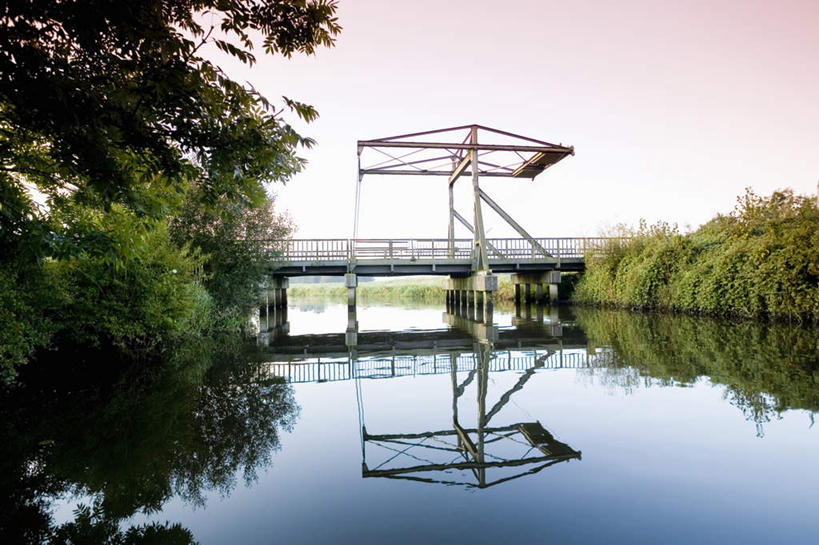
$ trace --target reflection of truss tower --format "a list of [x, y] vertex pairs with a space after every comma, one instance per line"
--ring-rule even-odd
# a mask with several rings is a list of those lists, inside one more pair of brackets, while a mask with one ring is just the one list
[[[501, 426], [490, 426], [490, 422], [507, 404], [513, 395], [523, 387], [553, 352], [548, 353], [536, 359], [531, 367], [524, 372], [514, 386], [504, 393], [487, 412], [488, 371], [493, 345], [488, 342], [476, 342], [474, 348], [476, 368], [470, 371], [463, 382], [458, 383], [456, 358], [450, 357], [452, 389], [452, 429], [414, 433], [384, 434], [370, 434], [363, 423], [361, 388], [359, 380], [357, 384], [363, 460], [362, 471], [363, 477], [379, 477], [484, 488], [535, 473], [557, 463], [581, 457], [580, 452], [557, 440], [538, 422], [524, 422]], [[462, 426], [459, 420], [458, 402], [471, 382], [476, 382], [478, 397], [477, 425], [473, 428]], [[384, 461], [371, 468], [367, 461], [367, 446], [376, 447], [390, 454]], [[487, 472], [500, 468], [516, 468], [516, 472], [494, 479], [488, 478]], [[452, 476], [453, 472], [466, 472], [471, 478], [458, 479]]]

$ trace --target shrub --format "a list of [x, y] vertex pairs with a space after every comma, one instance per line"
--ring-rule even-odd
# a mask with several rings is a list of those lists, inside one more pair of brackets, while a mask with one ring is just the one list
[[693, 232], [684, 235], [666, 224], [647, 227], [643, 222], [632, 238], [607, 256], [587, 259], [587, 272], [577, 286], [574, 298], [575, 302], [601, 304], [643, 309], [656, 308], [748, 317], [767, 316], [801, 320], [819, 320], [819, 208], [814, 198], [796, 195], [790, 190], [778, 191], [767, 197], [761, 197], [748, 190], [730, 215], [717, 217]]

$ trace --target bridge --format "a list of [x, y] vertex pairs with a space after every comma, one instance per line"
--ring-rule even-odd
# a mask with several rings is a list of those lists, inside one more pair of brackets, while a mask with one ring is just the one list
[[[348, 304], [354, 307], [358, 276], [431, 275], [449, 276], [446, 286], [448, 302], [479, 307], [491, 316], [494, 292], [498, 286], [497, 273], [512, 273], [516, 301], [520, 301], [522, 288], [526, 299], [556, 298], [562, 272], [584, 271], [586, 257], [608, 253], [621, 239], [609, 238], [534, 238], [479, 186], [480, 177], [532, 179], [574, 152], [574, 147], [556, 144], [476, 124], [457, 127], [357, 141], [358, 165], [352, 238], [284, 240], [265, 241], [272, 257], [266, 297], [278, 306], [286, 302], [287, 277], [309, 275], [343, 275], [348, 292]], [[365, 239], [358, 236], [362, 179], [370, 175], [435, 177], [446, 178], [449, 196], [449, 218], [447, 239]], [[486, 238], [483, 210], [484, 204], [518, 233], [518, 238]], [[471, 219], [455, 210], [454, 184], [464, 176], [472, 179]], [[455, 238], [456, 223], [469, 232], [472, 238]]]
[[[472, 239], [453, 239], [451, 247], [448, 239], [293, 239], [268, 241], [267, 249], [277, 257], [270, 269], [274, 276], [343, 275], [353, 269], [358, 275], [367, 276], [455, 275], [466, 276], [471, 275], [474, 260]], [[622, 239], [609, 237], [579, 237], [575, 238], [539, 238], [533, 239], [545, 253], [536, 250], [525, 238], [486, 238], [488, 264], [492, 272], [505, 273], [556, 271], [583, 271], [587, 255], [604, 255]]]

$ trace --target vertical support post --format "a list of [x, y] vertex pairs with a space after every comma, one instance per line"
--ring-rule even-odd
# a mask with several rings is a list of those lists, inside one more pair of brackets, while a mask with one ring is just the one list
[[[477, 247], [476, 263], [475, 266], [477, 271], [489, 271], [486, 249], [486, 244], [484, 226], [482, 217], [479, 181], [479, 175], [478, 150], [474, 148], [470, 150], [470, 159], [472, 175], [472, 181], [474, 196], [474, 237], [473, 248]], [[478, 130], [477, 126], [472, 126], [471, 131], [471, 144], [478, 145]]]
[[354, 349], [357, 345], [358, 324], [357, 319], [356, 308], [354, 304], [353, 306], [348, 306], [348, 321], [347, 328], [345, 332], [345, 343], [349, 350]]
[[454, 258], [455, 253], [454, 242], [454, 224], [455, 220], [454, 203], [454, 183], [448, 184], [449, 200], [449, 213], [448, 236], [448, 256], [450, 259]]
[[556, 302], [558, 299], [559, 292], [558, 291], [559, 284], [561, 280], [561, 271], [551, 271], [549, 274], [549, 296], [550, 300]]
[[[483, 311], [484, 323], [485, 323], [491, 326], [493, 323], [493, 312], [494, 308], [493, 301], [493, 292], [487, 290], [484, 294], [484, 304]], [[519, 310], [519, 304], [516, 308]]]
[[543, 284], [541, 283], [537, 283], [536, 285], [536, 289], [535, 302], [539, 305], [543, 303]]
[[514, 284], [514, 301], [517, 306], [519, 306], [521, 301], [521, 291], [520, 284], [515, 283], [517, 284]]
[[[359, 146], [357, 150], [358, 160], [358, 168], [356, 184], [355, 204], [354, 215], [353, 238], [353, 243], [358, 237], [359, 214], [360, 204], [360, 197], [362, 177], [361, 170], [361, 161], [360, 159], [362, 151], [362, 147]], [[350, 250], [354, 257], [354, 246]]]
[[346, 273], [345, 276], [345, 285], [347, 288], [347, 292], [348, 296], [347, 299], [348, 307], [356, 307], [356, 299], [357, 277], [355, 273]]
[[525, 283], [527, 284], [524, 284], [524, 294], [525, 302], [528, 304], [531, 300], [531, 286], [529, 283]]

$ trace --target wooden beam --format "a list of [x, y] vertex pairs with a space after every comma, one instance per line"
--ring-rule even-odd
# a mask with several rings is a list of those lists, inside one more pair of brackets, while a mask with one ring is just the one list
[[542, 146], [520, 145], [498, 144], [486, 144], [431, 142], [380, 141], [369, 140], [371, 141], [358, 141], [358, 147], [370, 147], [377, 148], [382, 147], [432, 149], [448, 149], [467, 150], [490, 151], [509, 151], [530, 152], [563, 153], [567, 155], [574, 155], [574, 148], [570, 146]]
[[471, 164], [471, 159], [469, 153], [463, 158], [461, 159], [457, 166], [456, 165], [448, 179], [448, 183], [451, 187], [457, 180], [465, 171], [467, 167]]
[[[398, 175], [423, 176], [446, 176], [448, 177], [452, 175], [452, 171], [444, 170], [400, 170], [389, 168], [367, 168], [359, 170], [360, 176], [367, 174]], [[512, 172], [480, 172], [480, 175], [486, 177], [513, 177]], [[472, 175], [471, 170], [466, 170], [461, 174], [468, 175]]]

